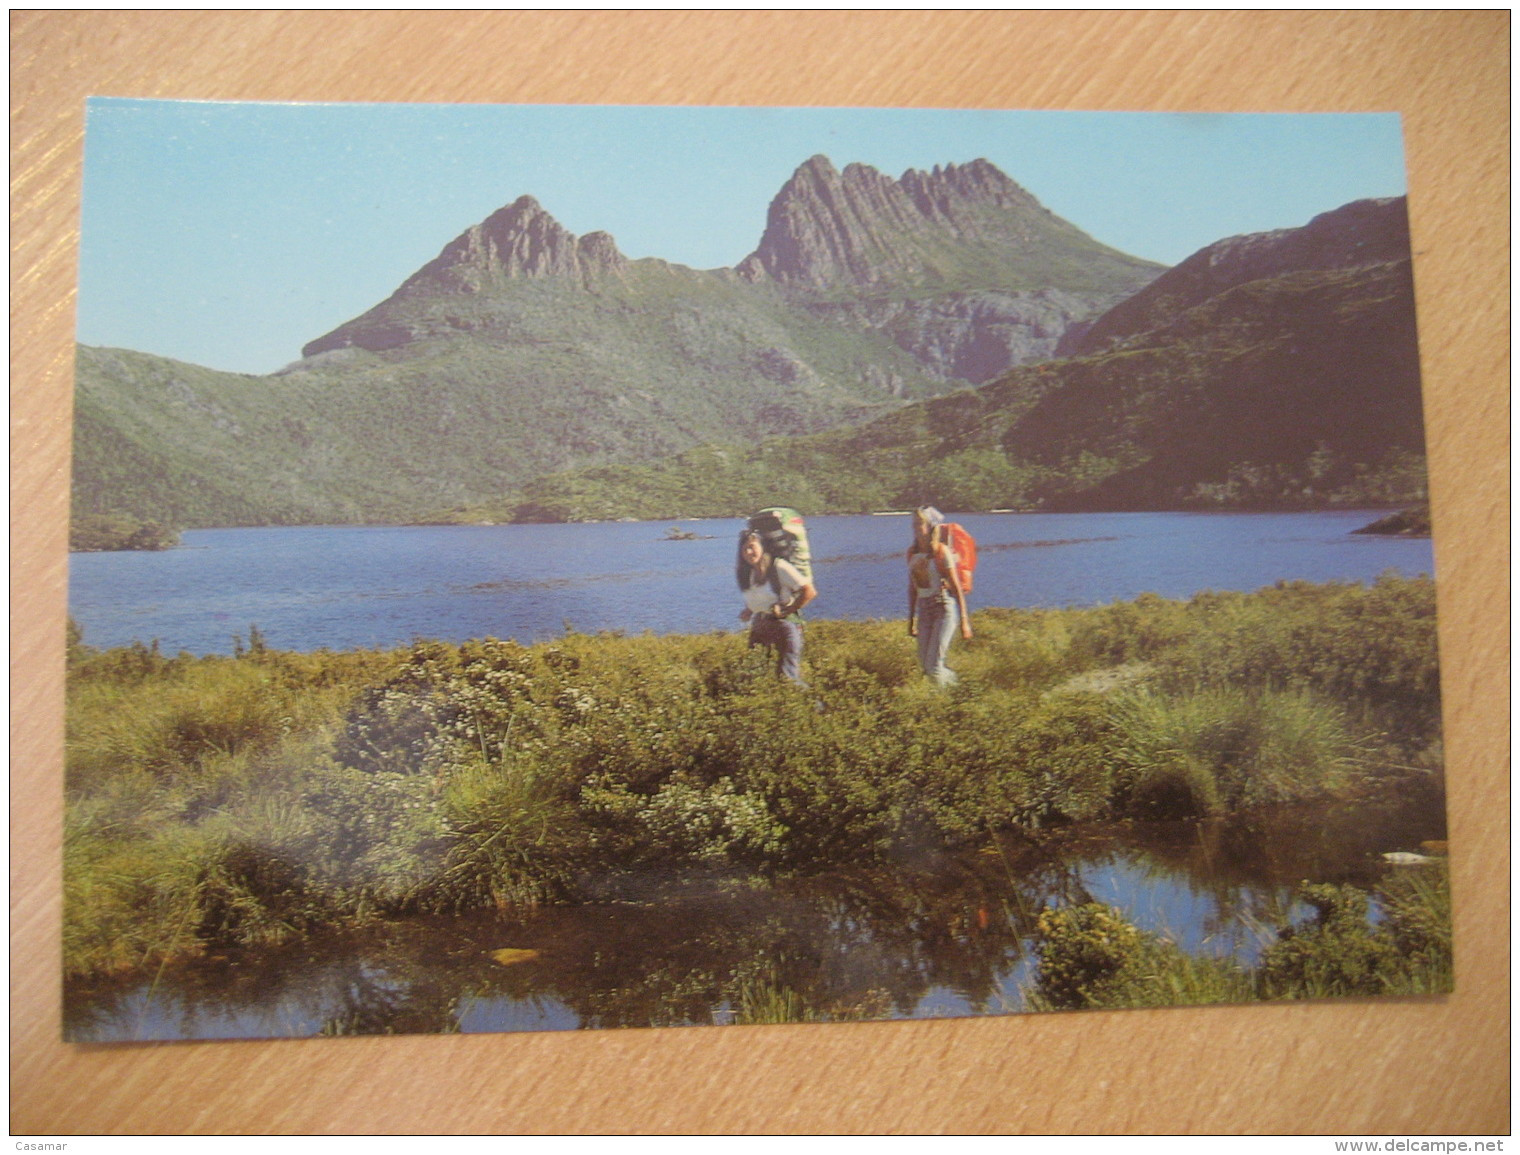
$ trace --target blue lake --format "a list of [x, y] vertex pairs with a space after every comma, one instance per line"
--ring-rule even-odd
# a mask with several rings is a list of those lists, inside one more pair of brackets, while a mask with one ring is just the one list
[[[732, 573], [738, 519], [680, 522], [698, 540], [666, 541], [671, 522], [445, 527], [291, 527], [187, 531], [181, 547], [170, 551], [75, 554], [70, 559], [69, 608], [90, 646], [107, 647], [158, 640], [164, 652], [225, 653], [255, 624], [273, 649], [391, 647], [422, 638], [453, 641], [486, 635], [529, 642], [576, 631], [691, 633], [739, 627]], [[1301, 513], [972, 514], [958, 517], [980, 542], [973, 606], [1062, 607], [1126, 600], [1147, 592], [1183, 599], [1203, 590], [1251, 590], [1283, 580], [1368, 582], [1389, 569], [1405, 575], [1434, 574], [1430, 540], [1352, 535], [1386, 510], [1364, 509]], [[808, 617], [865, 619], [897, 616], [905, 611], [904, 555], [910, 522], [901, 516], [833, 516], [808, 519], [819, 597]]]

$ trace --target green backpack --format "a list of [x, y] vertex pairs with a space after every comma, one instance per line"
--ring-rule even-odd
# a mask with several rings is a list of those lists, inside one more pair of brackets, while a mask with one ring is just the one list
[[[785, 559], [798, 570], [806, 583], [813, 583], [811, 555], [807, 532], [802, 515], [797, 510], [786, 507], [771, 507], [759, 511], [747, 520], [745, 531], [759, 534], [764, 549], [772, 558]], [[736, 578], [742, 589], [748, 572], [741, 560], [736, 566]], [[774, 588], [778, 579], [772, 566], [771, 579]]]

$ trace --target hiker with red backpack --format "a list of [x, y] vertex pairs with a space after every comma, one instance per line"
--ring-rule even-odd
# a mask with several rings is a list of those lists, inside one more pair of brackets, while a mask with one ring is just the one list
[[777, 674], [801, 684], [802, 626], [796, 615], [816, 597], [801, 516], [791, 509], [767, 509], [751, 518], [740, 536], [736, 578], [746, 605], [739, 614], [740, 620], [750, 623], [749, 646], [763, 645], [777, 652]]
[[955, 685], [958, 676], [944, 664], [957, 627], [963, 639], [971, 639], [972, 632], [966, 598], [975, 561], [975, 542], [961, 526], [946, 521], [942, 513], [930, 505], [915, 510], [913, 517], [914, 540], [907, 553], [909, 576], [908, 609], [908, 634], [918, 639], [918, 657], [925, 674], [941, 686]]

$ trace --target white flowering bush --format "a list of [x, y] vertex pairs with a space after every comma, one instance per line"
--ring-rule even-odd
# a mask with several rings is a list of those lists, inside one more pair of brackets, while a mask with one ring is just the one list
[[625, 783], [610, 782], [584, 787], [580, 802], [591, 817], [622, 833], [629, 853], [643, 857], [685, 857], [708, 863], [760, 861], [781, 851], [786, 829], [772, 816], [763, 797], [739, 791], [726, 776], [709, 785], [681, 778], [668, 781], [652, 794], [635, 793]]

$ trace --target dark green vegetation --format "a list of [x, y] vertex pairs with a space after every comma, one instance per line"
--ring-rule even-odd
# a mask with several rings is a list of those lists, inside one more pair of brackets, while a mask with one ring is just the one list
[[738, 634], [662, 638], [576, 635], [533, 647], [489, 640], [454, 646], [422, 642], [404, 651], [300, 654], [272, 651], [256, 632], [239, 658], [165, 657], [144, 646], [101, 653], [70, 647], [65, 860], [65, 969], [76, 974], [139, 968], [226, 945], [272, 943], [388, 916], [606, 899], [701, 871], [756, 878], [796, 877], [863, 863], [896, 864], [1014, 830], [1034, 839], [1053, 828], [1113, 819], [1210, 816], [1310, 798], [1402, 789], [1440, 790], [1439, 711], [1432, 584], [1385, 577], [1372, 587], [1285, 585], [1249, 595], [1204, 594], [1185, 604], [1151, 597], [1084, 611], [980, 611], [976, 639], [958, 650], [962, 686], [944, 695], [922, 680], [900, 622], [809, 624], [807, 691], [778, 681]]
[[1296, 897], [1314, 910], [1310, 917], [1281, 927], [1255, 967], [1245, 967], [1233, 959], [1190, 955], [1160, 935], [1140, 931], [1112, 909], [1095, 903], [1046, 910], [1039, 918], [1036, 939], [1040, 973], [1029, 1002], [1035, 1010], [1193, 1005], [1277, 999], [1449, 993], [1453, 988], [1450, 892], [1445, 862], [1400, 870], [1381, 885], [1376, 896], [1385, 912], [1380, 922], [1370, 920], [1369, 893], [1355, 887], [1304, 883]]
[[1061, 386], [1046, 393], [1002, 440], [1006, 453], [1055, 473], [1056, 488], [1035, 486], [1034, 493], [1055, 508], [1286, 506], [1408, 501], [1424, 497], [1424, 442], [1410, 266], [1406, 260], [1359, 269], [1295, 272], [1235, 287], [1189, 310], [1163, 329], [1151, 331], [1110, 351], [1055, 367]]
[[180, 541], [178, 533], [150, 521], [145, 522], [127, 515], [87, 515], [74, 518], [70, 525], [69, 550], [79, 552], [130, 550], [160, 550], [172, 548]]

